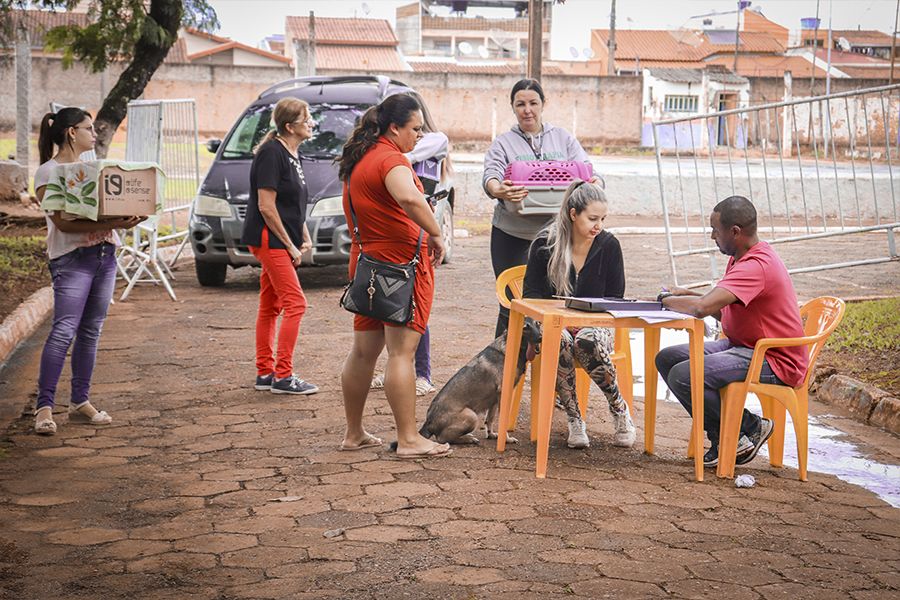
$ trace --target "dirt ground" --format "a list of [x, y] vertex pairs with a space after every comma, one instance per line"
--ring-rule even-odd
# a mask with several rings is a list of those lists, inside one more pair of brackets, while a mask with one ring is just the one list
[[[338, 374], [350, 343], [350, 316], [338, 308], [342, 268], [308, 269], [302, 275], [310, 306], [303, 324], [296, 362], [300, 375], [320, 385], [320, 394], [291, 399], [253, 390], [253, 326], [258, 289], [253, 269], [230, 273], [226, 289], [199, 288], [189, 264], [178, 273], [176, 303], [159, 288], [139, 286], [128, 301], [114, 304], [103, 333], [92, 397], [116, 419], [106, 430], [68, 424], [61, 412], [59, 435], [47, 439], [31, 434], [29, 415], [13, 422], [0, 445], [0, 599], [128, 599], [153, 600], [268, 598], [414, 599], [681, 598], [885, 598], [900, 595], [900, 512], [868, 491], [814, 470], [827, 457], [812, 455], [810, 480], [802, 484], [793, 468], [772, 469], [762, 457], [740, 471], [755, 475], [757, 486], [744, 490], [708, 471], [705, 482], [693, 482], [693, 465], [683, 457], [690, 423], [679, 406], [662, 402], [657, 419], [656, 455], [645, 455], [642, 446], [643, 402], [635, 398], [638, 441], [633, 449], [613, 449], [611, 421], [596, 390], [592, 390], [588, 422], [592, 448], [578, 452], [565, 448], [565, 424], [558, 414], [552, 432], [548, 478], [534, 479], [534, 446], [527, 441], [527, 397], [519, 419], [520, 444], [499, 455], [491, 444], [457, 449], [450, 458], [411, 462], [394, 460], [386, 449], [350, 453], [337, 451], [344, 425]], [[432, 329], [434, 377], [440, 385], [491, 339], [496, 311], [486, 236], [461, 240], [455, 262], [440, 269]], [[622, 236], [632, 295], [650, 294], [669, 278], [660, 236]], [[32, 403], [44, 327], [0, 373], [0, 402], [22, 409]], [[865, 455], [888, 465], [900, 464], [899, 439], [813, 406], [819, 419], [843, 430]], [[866, 287], [882, 271], [843, 277], [802, 276], [801, 295], [808, 297], [829, 291], [843, 295]], [[371, 432], [392, 441], [394, 423], [382, 392], [371, 392], [366, 419]], [[421, 420], [431, 396], [417, 403]]]

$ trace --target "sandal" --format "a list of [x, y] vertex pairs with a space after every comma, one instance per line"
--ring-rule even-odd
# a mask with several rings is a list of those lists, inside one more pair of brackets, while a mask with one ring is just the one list
[[383, 373], [378, 375], [374, 376], [372, 380], [370, 385], [370, 389], [384, 389], [384, 377]]
[[50, 436], [55, 434], [57, 430], [57, 426], [51, 415], [51, 418], [36, 419], [34, 427], [35, 434], [44, 435]]
[[424, 452], [405, 454], [400, 454], [399, 452], [396, 454], [397, 458], [408, 460], [432, 458], [445, 457], [451, 455], [453, 451], [448, 444], [434, 444], [428, 451]]
[[346, 445], [342, 442], [340, 446], [340, 451], [357, 451], [369, 448], [379, 447], [383, 445], [383, 440], [374, 436], [369, 435], [367, 438], [357, 445], [351, 446]]
[[89, 416], [90, 411], [85, 409], [93, 409], [93, 406], [89, 402], [85, 402], [77, 406], [72, 407], [69, 413], [69, 422], [76, 423], [88, 424], [96, 426], [102, 426], [111, 424], [112, 420], [111, 416], [105, 411], [95, 411], [93, 415]]

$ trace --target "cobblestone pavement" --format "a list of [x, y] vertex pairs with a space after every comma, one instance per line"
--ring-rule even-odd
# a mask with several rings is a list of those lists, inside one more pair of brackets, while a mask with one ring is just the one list
[[[343, 420], [338, 373], [350, 343], [350, 317], [337, 308], [341, 269], [305, 270], [302, 276], [311, 306], [303, 324], [297, 360], [299, 374], [321, 386], [320, 394], [296, 399], [253, 391], [252, 341], [257, 289], [252, 270], [231, 274], [226, 289], [200, 289], [189, 270], [180, 271], [175, 304], [159, 288], [139, 287], [128, 302], [115, 304], [104, 332], [93, 392], [94, 402], [114, 415], [114, 425], [103, 430], [61, 422], [58, 436], [42, 439], [30, 433], [30, 416], [12, 424], [0, 449], [0, 598], [183, 600], [342, 598], [516, 599], [578, 598], [879, 598], [900, 597], [900, 512], [861, 488], [811, 471], [809, 483], [798, 482], [794, 469], [775, 470], [759, 458], [746, 470], [758, 479], [753, 489], [737, 489], [731, 480], [692, 481], [692, 464], [683, 457], [690, 423], [677, 404], [663, 403], [657, 423], [657, 456], [644, 455], [640, 440], [633, 449], [613, 449], [611, 421], [594, 389], [588, 424], [593, 446], [584, 452], [566, 449], [562, 417], [554, 423], [547, 480], [534, 479], [534, 447], [524, 442], [499, 455], [491, 444], [457, 448], [452, 457], [415, 462], [392, 460], [387, 450], [338, 452]], [[496, 311], [485, 236], [461, 241], [455, 263], [441, 268], [432, 337], [436, 381], [443, 382], [489, 340]], [[663, 258], [654, 262], [649, 237], [622, 236], [633, 294], [649, 292], [666, 279]], [[0, 376], [0, 396], [24, 406], [32, 401], [41, 338], [30, 344]], [[392, 440], [392, 419], [382, 392], [372, 392], [367, 410], [369, 431]], [[898, 438], [854, 424], [852, 433], [897, 464], [900, 460]], [[639, 441], [643, 402], [636, 400]], [[830, 275], [844, 286], [865, 285]], [[422, 419], [430, 396], [418, 402]], [[526, 429], [524, 406], [518, 429]]]

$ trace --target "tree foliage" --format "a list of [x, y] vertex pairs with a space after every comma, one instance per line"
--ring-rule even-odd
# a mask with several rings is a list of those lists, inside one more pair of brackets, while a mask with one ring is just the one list
[[[66, 66], [71, 66], [75, 60], [81, 61], [96, 72], [104, 71], [112, 60], [132, 60], [138, 40], [159, 47], [170, 47], [175, 41], [170, 32], [148, 15], [154, 3], [142, 0], [92, 0], [88, 9], [89, 24], [84, 27], [74, 24], [55, 27], [45, 33], [47, 49], [61, 52]], [[181, 25], [208, 31], [215, 30], [219, 25], [215, 11], [206, 0], [179, 0], [167, 3], [181, 13], [179, 20]], [[0, 0], [0, 12], [4, 18], [7, 36], [10, 32], [12, 11], [28, 8], [46, 10], [71, 10], [79, 4], [79, 0]]]
[[[47, 49], [62, 53], [64, 67], [70, 67], [76, 60], [95, 72], [102, 72], [113, 62], [125, 64], [125, 69], [105, 100], [95, 119], [98, 133], [98, 154], [104, 157], [111, 137], [125, 116], [128, 101], [141, 95], [146, 85], [177, 39], [179, 26], [186, 26], [208, 31], [215, 30], [219, 25], [216, 13], [207, 0], [91, 0], [88, 6], [87, 25], [71, 24], [54, 27], [44, 34]], [[7, 40], [22, 16], [24, 9], [71, 10], [81, 3], [77, 0], [0, 0], [0, 27]]]

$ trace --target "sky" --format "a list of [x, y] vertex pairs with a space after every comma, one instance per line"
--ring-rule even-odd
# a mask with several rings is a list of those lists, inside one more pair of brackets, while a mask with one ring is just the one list
[[[220, 34], [255, 47], [267, 35], [284, 32], [284, 16], [306, 16], [313, 10], [318, 17], [366, 17], [387, 19], [393, 27], [396, 7], [409, 4], [412, 0], [208, 0], [217, 12], [221, 25]], [[736, 2], [729, 0], [618, 0], [616, 4], [617, 29], [676, 29], [684, 25], [691, 16], [716, 12], [722, 13], [736, 10]], [[610, 0], [566, 0], [565, 4], [553, 6], [553, 30], [551, 40], [551, 59], [570, 60], [576, 52], [584, 60], [584, 50], [589, 47], [590, 29], [609, 28]], [[818, 0], [822, 29], [827, 27], [830, 13], [833, 29], [876, 29], [890, 33], [894, 23], [897, 0]], [[797, 29], [801, 18], [816, 16], [816, 0], [754, 0], [750, 7], [759, 7], [766, 17], [791, 29]], [[512, 10], [494, 10], [484, 16], [512, 16]], [[469, 9], [470, 14], [484, 9]]]

